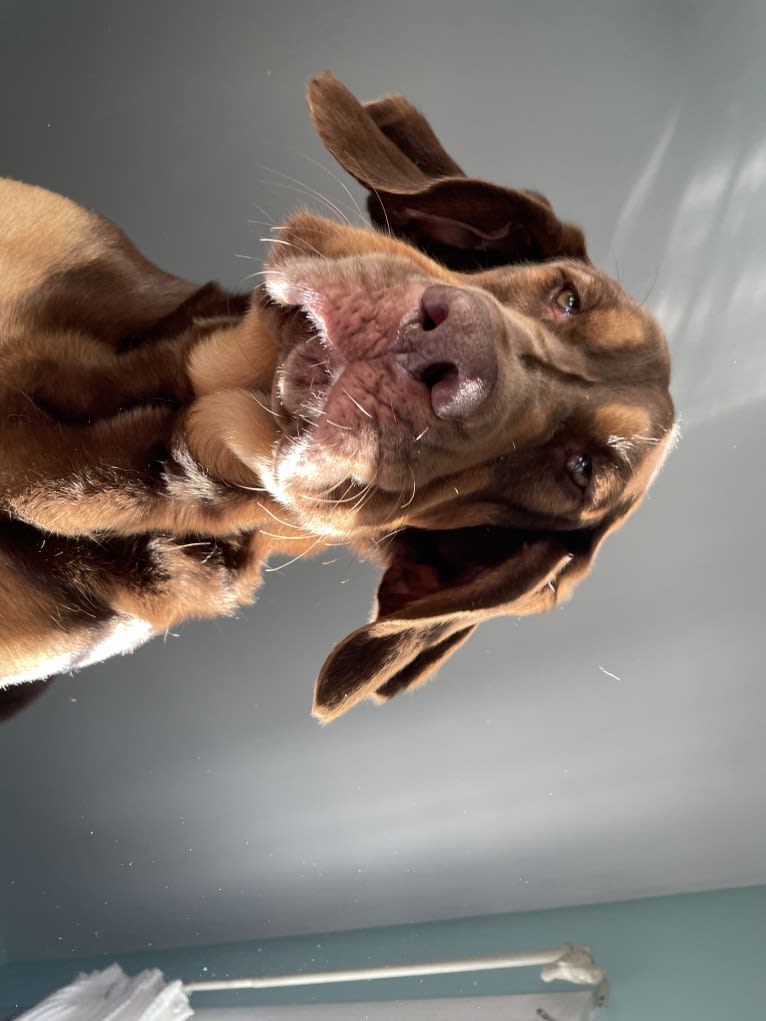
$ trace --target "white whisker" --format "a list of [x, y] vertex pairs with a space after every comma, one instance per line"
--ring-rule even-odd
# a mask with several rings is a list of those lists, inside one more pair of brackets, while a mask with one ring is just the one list
[[261, 535], [277, 539], [288, 541], [305, 541], [314, 537], [314, 533], [310, 533], [306, 535], [297, 535], [291, 536], [268, 532], [262, 529], [258, 529], [258, 534]]
[[[266, 269], [261, 269], [250, 274], [243, 279], [251, 279], [258, 276], [280, 276], [280, 270]], [[256, 261], [255, 257], [244, 255], [236, 255], [234, 257]]]
[[253, 391], [247, 391], [247, 397], [269, 414], [278, 419], [281, 417], [280, 413], [270, 408], [259, 399]]
[[271, 517], [280, 524], [285, 525], [283, 526], [298, 530], [300, 526], [294, 524], [281, 518], [263, 503], [259, 503], [258, 506], [263, 510]]
[[379, 545], [403, 531], [406, 527], [403, 525], [399, 525], [377, 538], [373, 538], [372, 540], [375, 545]]
[[296, 190], [303, 195], [316, 198], [345, 223], [351, 224], [351, 220], [338, 206], [322, 193], [303, 182], [283, 172], [272, 169], [261, 164], [259, 168], [284, 179], [283, 182], [277, 181], [263, 182], [273, 186], [288, 188], [292, 185], [292, 190]]
[[373, 415], [364, 408], [344, 387], [342, 391], [359, 410], [370, 419], [373, 419]]
[[287, 247], [297, 248], [297, 246], [292, 242], [277, 238], [269, 237], [260, 237], [258, 240], [265, 243], [276, 244], [281, 244]]
[[412, 504], [414, 500], [416, 492], [416, 479], [415, 474], [411, 466], [408, 464], [407, 466], [409, 470], [412, 477], [412, 491], [410, 496], [408, 500], [404, 503], [400, 505], [400, 509], [404, 509]]
[[274, 567], [264, 567], [264, 573], [273, 573], [291, 565], [307, 556], [322, 540], [322, 536], [318, 536], [312, 544], [298, 555], [287, 561]]
[[239, 489], [249, 492], [262, 493], [266, 493], [270, 491], [266, 487], [262, 487], [248, 486], [242, 483], [234, 482], [227, 483]]
[[307, 154], [303, 154], [303, 157], [316, 166], [342, 187], [344, 191], [352, 203], [356, 212], [358, 212], [361, 222], [366, 227], [367, 225], [367, 218], [362, 208], [349, 188], [343, 180], [334, 172], [319, 161]]
[[386, 225], [386, 232], [390, 237], [394, 237], [394, 233], [391, 227], [390, 221], [384, 204], [380, 197], [379, 191], [373, 186], [368, 184], [367, 186], [369, 190], [373, 192], [378, 201], [381, 210], [385, 219]]
[[[265, 208], [256, 203], [253, 203], [254, 208], [265, 217], [266, 221], [264, 225], [268, 226], [272, 229], [278, 229], [275, 225], [274, 219]], [[250, 223], [255, 223], [259, 221], [247, 221]]]

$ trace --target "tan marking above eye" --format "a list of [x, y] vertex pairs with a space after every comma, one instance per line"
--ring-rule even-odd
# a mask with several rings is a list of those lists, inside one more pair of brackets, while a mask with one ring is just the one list
[[592, 415], [592, 424], [594, 432], [608, 445], [615, 436], [627, 439], [638, 436], [646, 438], [652, 435], [652, 422], [651, 417], [647, 410], [639, 406], [615, 403], [601, 405], [595, 409]]
[[647, 334], [644, 323], [639, 315], [623, 306], [614, 308], [603, 308], [594, 310], [590, 318], [591, 327], [588, 332], [588, 342], [589, 346], [605, 349], [638, 347], [646, 341]]

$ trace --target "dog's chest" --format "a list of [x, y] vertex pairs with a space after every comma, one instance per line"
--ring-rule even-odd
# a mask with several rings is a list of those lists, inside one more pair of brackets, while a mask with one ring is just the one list
[[12, 684], [46, 679], [55, 674], [64, 673], [100, 662], [114, 656], [131, 652], [147, 641], [153, 636], [154, 630], [149, 622], [136, 617], [121, 616], [102, 627], [95, 640], [85, 647], [48, 659], [32, 668], [21, 673], [3, 678], [3, 684]]

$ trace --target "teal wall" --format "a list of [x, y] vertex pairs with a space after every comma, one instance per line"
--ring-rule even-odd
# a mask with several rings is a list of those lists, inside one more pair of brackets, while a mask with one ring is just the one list
[[[118, 960], [129, 974], [149, 966], [160, 966], [168, 977], [191, 979], [340, 968], [544, 948], [566, 941], [590, 944], [610, 980], [610, 1003], [597, 1017], [606, 1021], [710, 1021], [766, 1017], [766, 886], [555, 910], [246, 943], [118, 955]], [[366, 1000], [530, 992], [540, 987], [534, 970], [439, 977], [252, 993], [194, 995], [194, 1005]], [[70, 981], [77, 971], [103, 967], [111, 957], [7, 964], [0, 969], [0, 1018], [7, 1018]]]

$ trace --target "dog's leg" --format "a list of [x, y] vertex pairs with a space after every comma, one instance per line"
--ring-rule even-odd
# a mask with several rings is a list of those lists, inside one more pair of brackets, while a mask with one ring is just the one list
[[[62, 535], [81, 536], [103, 532], [126, 535], [162, 531], [183, 534], [194, 532], [220, 537], [273, 522], [275, 508], [269, 495], [263, 491], [254, 458], [259, 450], [267, 457], [276, 427], [270, 411], [245, 390], [231, 390], [202, 397], [187, 411], [161, 407], [139, 407], [85, 426], [54, 422], [37, 407], [6, 424], [0, 456], [0, 510], [39, 528]], [[228, 421], [248, 450], [230, 450], [226, 442]], [[191, 450], [187, 435], [195, 441]]]

